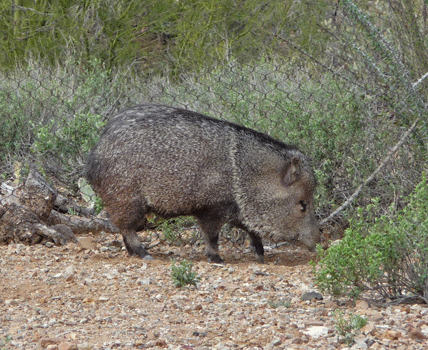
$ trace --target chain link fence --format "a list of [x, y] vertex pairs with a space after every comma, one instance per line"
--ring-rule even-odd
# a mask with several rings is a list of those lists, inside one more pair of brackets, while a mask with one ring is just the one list
[[[218, 118], [229, 120], [266, 133], [287, 143], [295, 144], [312, 159], [318, 183], [316, 197], [318, 218], [323, 219], [349, 199], [361, 184], [366, 183], [360, 195], [351, 204], [355, 206], [370, 203], [371, 199], [379, 196], [382, 209], [394, 202], [399, 208], [401, 199], [413, 189], [427, 168], [426, 100], [428, 91], [427, 6], [424, 1], [281, 1], [206, 2], [198, 1], [118, 1], [100, 0], [56, 6], [47, 2], [17, 1], [3, 4], [0, 10], [4, 19], [0, 32], [4, 40], [0, 57], [0, 174], [3, 180], [17, 184], [25, 179], [31, 169], [37, 170], [57, 188], [76, 196], [78, 192], [78, 181], [82, 176], [87, 155], [99, 136], [99, 131], [109, 118], [129, 106], [144, 103], [162, 104], [189, 109]], [[333, 218], [326, 230], [342, 229], [353, 212], [351, 206]], [[415, 121], [414, 129], [405, 139], [401, 138]], [[385, 161], [392, 149], [401, 140], [400, 147]], [[8, 196], [3, 187], [2, 197]]]

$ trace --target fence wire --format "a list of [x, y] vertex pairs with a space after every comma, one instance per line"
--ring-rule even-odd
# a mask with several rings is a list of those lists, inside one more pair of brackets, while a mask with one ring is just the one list
[[[318, 182], [316, 197], [318, 219], [324, 219], [351, 196], [357, 187], [369, 177], [414, 121], [420, 117], [420, 125], [403, 144], [373, 181], [368, 184], [353, 205], [365, 205], [378, 196], [384, 209], [393, 203], [400, 207], [402, 199], [420, 180], [422, 172], [427, 170], [426, 104], [428, 79], [423, 79], [428, 71], [427, 28], [427, 5], [422, 1], [312, 1], [302, 2], [216, 1], [90, 1], [83, 4], [72, 0], [66, 5], [23, 1], [3, 4], [0, 10], [4, 19], [0, 29], [3, 39], [0, 57], [0, 173], [5, 184], [1, 193], [2, 208], [11, 192], [6, 189], [25, 180], [31, 169], [35, 169], [59, 189], [80, 198], [78, 182], [82, 177], [87, 156], [105, 122], [120, 111], [135, 104], [150, 103], [186, 108], [218, 118], [232, 121], [266, 133], [287, 143], [295, 144], [312, 160]], [[352, 213], [352, 209], [334, 218], [342, 229]]]

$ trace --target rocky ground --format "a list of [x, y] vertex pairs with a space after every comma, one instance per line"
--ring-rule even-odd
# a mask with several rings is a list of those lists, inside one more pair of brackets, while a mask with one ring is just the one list
[[[177, 247], [161, 244], [150, 250], [156, 260], [143, 261], [135, 257], [129, 257], [120, 245], [121, 237], [113, 235], [99, 235], [95, 237], [79, 237], [80, 244], [71, 243], [64, 247], [38, 245], [30, 246], [15, 244], [0, 247], [0, 349], [48, 349], [53, 350], [96, 349], [342, 349], [348, 346], [338, 338], [336, 310], [340, 310], [346, 322], [354, 313], [368, 318], [368, 324], [355, 334], [352, 349], [428, 349], [428, 306], [423, 304], [376, 307], [363, 301], [354, 302], [324, 296], [323, 300], [301, 300], [307, 291], [317, 291], [308, 261], [315, 257], [304, 250], [281, 247], [267, 251], [266, 265], [257, 264], [250, 253], [229, 243], [223, 243], [220, 249], [226, 265], [207, 264], [200, 245]], [[178, 260], [187, 259], [194, 262], [193, 269], [201, 279], [197, 286], [175, 287], [171, 277], [171, 258]]]

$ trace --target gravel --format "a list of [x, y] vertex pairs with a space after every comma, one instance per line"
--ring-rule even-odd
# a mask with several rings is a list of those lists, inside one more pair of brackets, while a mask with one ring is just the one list
[[[100, 235], [96, 237], [81, 237], [80, 240], [91, 241], [91, 250], [84, 244], [71, 243], [64, 247], [26, 246], [18, 243], [0, 247], [0, 349], [94, 350], [99, 349], [344, 349], [348, 346], [338, 338], [333, 310], [340, 309], [345, 318], [357, 313], [368, 319], [367, 325], [354, 335], [354, 343], [350, 349], [426, 349], [428, 345], [428, 307], [423, 304], [378, 307], [361, 300], [356, 302], [323, 295], [321, 300], [313, 279], [312, 268], [307, 262], [315, 257], [307, 251], [283, 247], [267, 250], [266, 264], [260, 265], [250, 253], [229, 243], [224, 243], [220, 249], [226, 264], [220, 265], [206, 262], [200, 245], [176, 247], [160, 243], [150, 251], [156, 260], [144, 261], [127, 255], [123, 248], [113, 249], [121, 236], [113, 235]], [[197, 286], [174, 287], [171, 276], [171, 257], [177, 261], [184, 259], [193, 261], [195, 273], [201, 278]], [[316, 295], [312, 300], [302, 300], [302, 295]]]

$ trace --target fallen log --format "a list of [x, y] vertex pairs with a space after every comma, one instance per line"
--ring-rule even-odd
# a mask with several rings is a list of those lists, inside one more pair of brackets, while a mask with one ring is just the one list
[[94, 209], [77, 205], [74, 200], [66, 198], [58, 194], [57, 190], [46, 181], [38, 172], [31, 170], [25, 182], [21, 185], [17, 186], [12, 183], [3, 183], [0, 187], [0, 244], [7, 244], [11, 242], [19, 242], [30, 245], [51, 241], [57, 245], [64, 245], [69, 242], [77, 242], [75, 235], [104, 232], [117, 233], [118, 229], [107, 219], [92, 217], [83, 217], [69, 213], [90, 216], [94, 213]]

